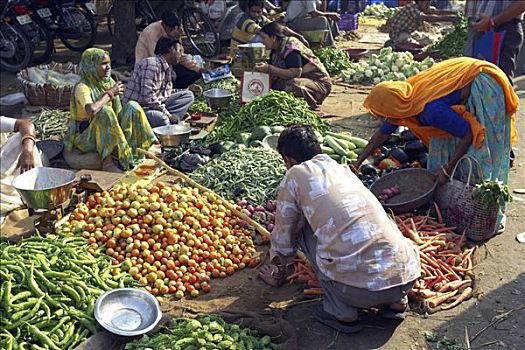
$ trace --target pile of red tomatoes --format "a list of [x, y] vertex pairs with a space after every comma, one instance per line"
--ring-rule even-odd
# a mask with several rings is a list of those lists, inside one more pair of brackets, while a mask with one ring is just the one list
[[210, 278], [223, 278], [247, 266], [253, 267], [259, 264], [259, 258], [253, 240], [255, 232], [249, 229], [223, 205], [223, 202], [212, 193], [202, 192], [195, 188], [178, 185], [170, 186], [160, 181], [156, 184], [115, 186], [111, 191], [96, 193], [90, 196], [86, 203], [80, 203], [73, 211], [70, 220], [63, 229], [72, 231], [85, 237], [91, 244], [92, 254], [101, 247], [106, 254], [114, 258], [114, 276], [124, 272], [130, 273], [135, 280], [154, 295], [174, 294], [178, 299], [187, 294], [196, 297], [201, 292], [210, 292]]

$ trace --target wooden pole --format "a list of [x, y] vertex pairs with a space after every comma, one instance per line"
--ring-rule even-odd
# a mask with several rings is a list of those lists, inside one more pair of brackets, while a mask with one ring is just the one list
[[138, 153], [142, 154], [153, 160], [162, 166], [170, 173], [181, 178], [184, 181], [190, 185], [204, 192], [205, 191], [215, 193], [216, 196], [223, 201], [224, 206], [237, 216], [244, 220], [258, 231], [262, 238], [262, 239], [266, 241], [270, 239], [271, 233], [264, 227], [244, 213], [240, 211], [230, 202], [206, 187], [201, 185], [195, 181], [185, 174], [171, 167], [162, 160], [152, 153], [139, 148]]

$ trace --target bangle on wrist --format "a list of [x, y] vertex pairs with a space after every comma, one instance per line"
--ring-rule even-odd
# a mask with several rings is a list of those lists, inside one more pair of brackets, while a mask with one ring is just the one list
[[114, 97], [114, 93], [112, 91], [108, 90], [103, 94], [106, 95], [110, 98], [111, 101]]
[[489, 23], [491, 29], [494, 29], [496, 27], [495, 22], [493, 18], [490, 18]]
[[33, 141], [35, 145], [36, 143], [36, 137], [32, 135], [28, 134], [23, 136], [21, 142], [23, 143], [25, 140], [29, 139]]
[[446, 177], [449, 178], [450, 176], [446, 170], [444, 166], [441, 166], [441, 169]]

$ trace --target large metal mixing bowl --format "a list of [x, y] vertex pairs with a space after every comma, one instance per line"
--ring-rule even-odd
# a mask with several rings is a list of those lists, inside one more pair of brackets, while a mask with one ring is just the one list
[[248, 44], [244, 44], [238, 45], [238, 49], [240, 49], [242, 53], [246, 55], [248, 58], [250, 62], [255, 63], [261, 62], [265, 60], [266, 58], [266, 48], [264, 44], [260, 43], [252, 43]]
[[73, 171], [63, 169], [44, 167], [36, 167], [18, 176], [13, 180], [12, 185], [18, 192], [27, 206], [32, 209], [54, 209], [71, 199], [73, 192], [72, 192], [75, 175]]
[[210, 108], [214, 109], [218, 109], [229, 106], [230, 101], [232, 96], [231, 92], [225, 89], [215, 88], [205, 91], [203, 94]]
[[159, 303], [153, 295], [144, 290], [133, 288], [119, 288], [107, 292], [101, 295], [96, 301], [94, 314], [96, 319], [102, 327], [114, 334], [125, 336], [134, 336], [143, 334], [149, 332], [157, 325], [161, 318], [162, 314]]
[[162, 147], [177, 147], [189, 141], [191, 132], [195, 130], [186, 125], [168, 125], [154, 128], [153, 131], [157, 136], [161, 143]]

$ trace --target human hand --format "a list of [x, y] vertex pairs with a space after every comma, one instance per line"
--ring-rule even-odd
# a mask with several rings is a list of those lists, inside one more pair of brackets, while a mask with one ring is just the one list
[[201, 95], [203, 90], [201, 86], [196, 84], [193, 84], [189, 85], [188, 89], [194, 93], [194, 94], [199, 96]]
[[310, 47], [310, 45], [306, 38], [304, 36], [300, 35], [298, 38], [305, 46]]
[[355, 162], [354, 162], [350, 164], [349, 163], [349, 167], [354, 174], [358, 174], [360, 167], [360, 165]]
[[117, 81], [109, 90], [113, 95], [114, 96], [122, 96], [124, 92], [125, 88], [121, 81]]
[[33, 153], [29, 151], [23, 150], [20, 155], [18, 164], [20, 168], [20, 173], [26, 172], [27, 171], [35, 167], [35, 164], [34, 160]]
[[443, 185], [447, 182], [449, 177], [448, 175], [443, 168], [438, 169], [435, 173], [439, 185]]
[[267, 73], [269, 72], [269, 65], [267, 63], [261, 62], [263, 63], [256, 63], [254, 69], [256, 72]]
[[341, 17], [339, 13], [328, 13], [327, 16], [329, 19], [333, 19], [332, 20], [337, 22], [340, 21]]
[[265, 283], [274, 287], [280, 287], [284, 282], [286, 277], [285, 270], [274, 264], [268, 264], [261, 267], [259, 274], [259, 276]]
[[481, 15], [482, 18], [480, 19], [476, 22], [472, 24], [472, 27], [476, 30], [480, 32], [486, 32], [490, 30], [492, 26], [491, 25], [491, 17], [490, 17], [486, 15]]

